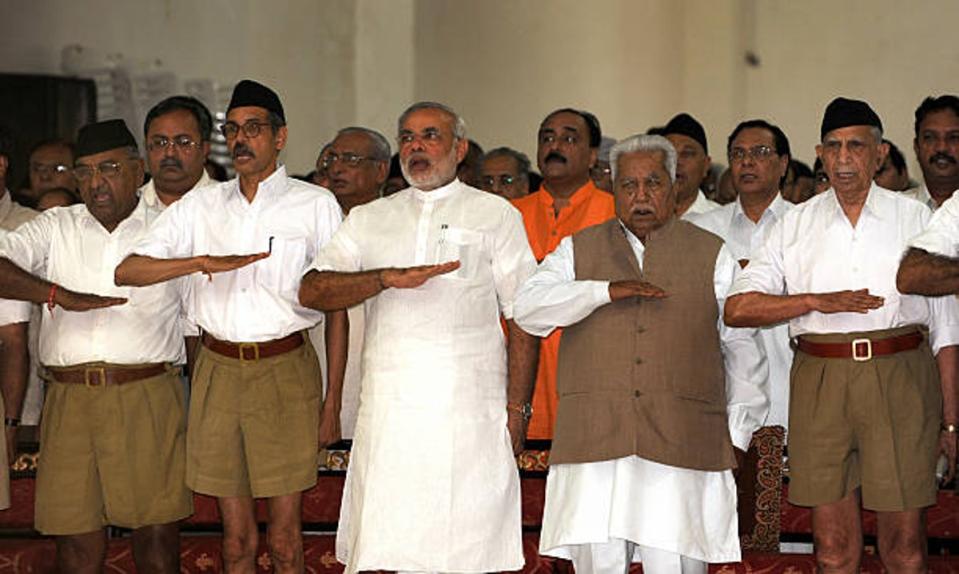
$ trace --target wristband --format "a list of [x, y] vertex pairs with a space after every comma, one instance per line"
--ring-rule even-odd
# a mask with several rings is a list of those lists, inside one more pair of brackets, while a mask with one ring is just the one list
[[53, 310], [55, 306], [55, 297], [58, 287], [57, 283], [53, 283], [51, 286], [46, 303], [48, 311], [52, 314]]
[[17, 427], [19, 426], [21, 422], [19, 418], [7, 417], [5, 417], [5, 419], [4, 423], [6, 427]]
[[940, 428], [942, 432], [955, 433], [959, 432], [959, 425], [953, 423], [947, 424], [943, 423]]

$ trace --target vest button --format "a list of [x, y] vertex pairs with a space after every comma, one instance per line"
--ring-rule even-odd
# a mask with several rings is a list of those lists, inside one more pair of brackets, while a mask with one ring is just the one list
[[638, 365], [643, 363], [643, 360], [640, 358], [636, 358], [634, 363]]
[[639, 333], [643, 333], [647, 330], [644, 327], [640, 326], [638, 326], [636, 332]]
[[634, 390], [634, 396], [635, 398], [639, 398], [641, 394], [639, 390]]

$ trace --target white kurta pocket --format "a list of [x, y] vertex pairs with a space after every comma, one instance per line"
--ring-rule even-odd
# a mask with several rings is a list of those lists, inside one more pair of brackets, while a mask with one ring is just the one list
[[455, 227], [445, 227], [441, 229], [437, 245], [436, 263], [442, 263], [459, 260], [461, 266], [454, 272], [447, 274], [447, 277], [462, 279], [470, 279], [475, 277], [483, 243], [483, 234], [473, 230]]

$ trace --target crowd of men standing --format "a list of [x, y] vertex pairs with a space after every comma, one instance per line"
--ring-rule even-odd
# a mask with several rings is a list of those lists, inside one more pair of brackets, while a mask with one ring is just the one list
[[222, 126], [237, 177], [217, 182], [207, 172], [213, 120], [199, 100], [179, 95], [152, 107], [143, 125], [144, 154], [122, 119], [84, 125], [74, 142], [44, 141], [30, 153], [30, 183], [15, 200], [7, 187], [8, 143], [0, 136], [0, 372], [8, 457], [20, 422], [41, 423], [35, 528], [55, 538], [62, 572], [99, 572], [105, 556], [105, 526], [128, 527], [139, 572], [179, 572], [178, 522], [192, 513], [191, 491], [216, 497], [223, 522], [223, 567], [226, 572], [253, 572], [259, 537], [253, 500], [268, 500], [267, 543], [276, 572], [303, 572], [300, 495], [316, 483], [317, 451], [347, 436], [353, 440], [335, 550], [348, 571], [459, 572], [509, 571], [523, 567], [519, 480], [514, 458], [528, 438], [553, 439], [539, 552], [571, 560], [578, 573], [621, 573], [640, 560], [648, 573], [705, 573], [708, 563], [740, 561], [734, 473], [755, 431], [766, 424], [788, 427], [790, 500], [812, 508], [817, 563], [824, 572], [857, 572], [862, 550], [861, 507], [877, 511], [879, 555], [891, 572], [925, 571], [924, 509], [936, 502], [937, 468], [947, 481], [955, 475], [959, 410], [959, 198], [959, 97], [926, 98], [916, 111], [914, 147], [924, 181], [910, 190], [903, 160], [892, 157], [880, 117], [863, 101], [837, 98], [824, 110], [816, 171], [795, 162], [784, 130], [760, 118], [741, 122], [727, 138], [728, 174], [713, 168], [704, 127], [687, 112], [620, 142], [604, 137], [595, 115], [572, 107], [551, 111], [538, 126], [536, 174], [525, 154], [501, 146], [483, 155], [456, 111], [435, 101], [413, 104], [397, 119], [396, 156], [385, 136], [366, 127], [344, 127], [319, 152], [315, 171], [303, 179], [291, 176], [279, 159], [289, 133], [281, 98], [269, 87], [247, 79], [236, 85]]

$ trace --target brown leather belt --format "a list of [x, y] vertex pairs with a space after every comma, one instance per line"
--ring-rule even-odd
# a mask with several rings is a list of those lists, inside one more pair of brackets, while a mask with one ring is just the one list
[[857, 361], [867, 361], [874, 357], [893, 354], [918, 348], [925, 338], [919, 331], [893, 337], [873, 340], [866, 338], [861, 338], [846, 342], [827, 343], [821, 342], [814, 342], [800, 336], [797, 341], [797, 349], [807, 354], [822, 358], [851, 358]]
[[89, 387], [100, 386], [120, 385], [146, 379], [160, 375], [167, 371], [168, 366], [165, 362], [127, 367], [104, 365], [99, 366], [57, 367], [47, 367], [51, 377], [56, 382], [72, 384], [83, 384]]
[[201, 339], [203, 345], [212, 351], [218, 354], [243, 361], [253, 361], [267, 358], [289, 352], [301, 346], [304, 342], [303, 334], [297, 332], [282, 338], [258, 343], [237, 343], [220, 340], [204, 332]]

